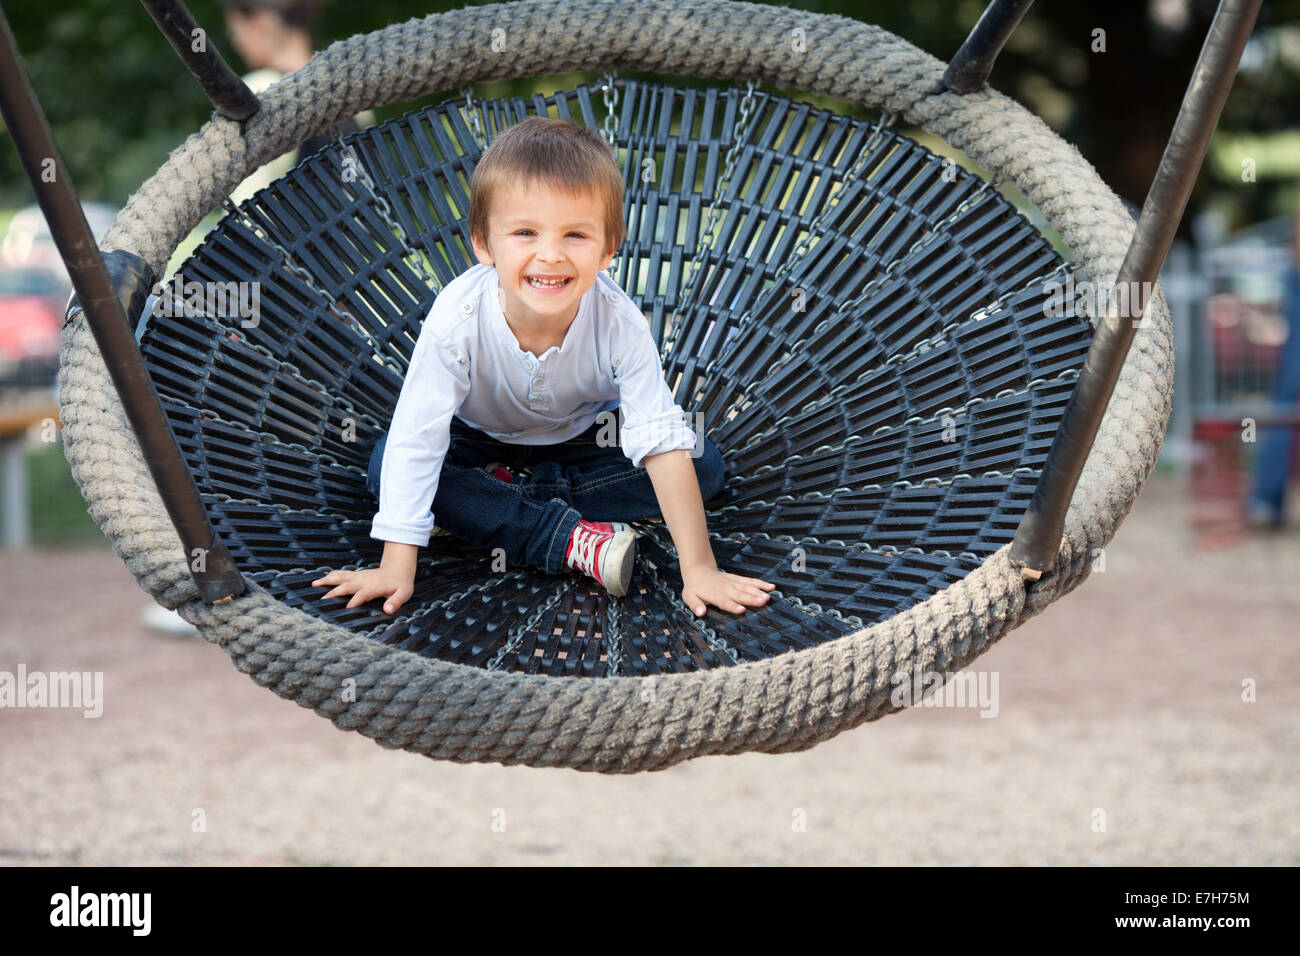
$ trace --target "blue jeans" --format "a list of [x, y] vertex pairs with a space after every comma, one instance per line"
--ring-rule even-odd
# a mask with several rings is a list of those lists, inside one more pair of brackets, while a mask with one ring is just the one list
[[[1260, 447], [1255, 469], [1252, 503], [1266, 509], [1274, 520], [1281, 522], [1284, 517], [1284, 501], [1293, 454], [1296, 429], [1292, 426], [1273, 426], [1262, 430]], [[1283, 307], [1288, 327], [1288, 335], [1283, 348], [1272, 398], [1275, 403], [1294, 404], [1300, 397], [1300, 271], [1293, 266], [1287, 278]]]
[[[490, 548], [503, 548], [508, 564], [537, 567], [551, 574], [563, 570], [569, 537], [578, 521], [630, 521], [658, 516], [662, 512], [646, 469], [633, 466], [616, 441], [607, 445], [597, 443], [602, 421], [571, 440], [547, 446], [503, 443], [453, 417], [448, 452], [443, 463], [432, 509], [438, 527], [464, 540]], [[702, 451], [692, 459], [705, 502], [720, 494], [724, 486], [724, 461], [716, 446], [701, 434]], [[377, 501], [386, 433], [371, 452], [366, 485]], [[499, 461], [513, 472], [530, 467], [529, 476], [516, 474], [509, 484], [489, 474], [484, 466]]]

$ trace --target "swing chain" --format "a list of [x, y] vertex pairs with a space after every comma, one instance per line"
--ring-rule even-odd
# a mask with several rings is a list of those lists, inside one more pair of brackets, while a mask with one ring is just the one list
[[617, 676], [621, 667], [622, 603], [621, 599], [611, 596], [607, 602], [607, 624], [604, 636], [604, 646], [607, 662], [607, 669], [606, 676]]
[[296, 277], [324, 303], [327, 310], [366, 341], [372, 352], [384, 365], [401, 375], [403, 371], [390, 359], [385, 357], [378, 344], [366, 330], [345, 307], [340, 308], [337, 298], [317, 282], [312, 274], [294, 257], [292, 253], [249, 215], [247, 211], [227, 197], [221, 204], [229, 213], [233, 214], [251, 231], [277, 254], [287, 272]]
[[242, 208], [236, 206], [228, 196], [222, 203], [222, 207], [240, 219], [255, 235], [269, 246], [278, 255], [287, 271], [304, 283], [308, 288], [327, 302], [332, 302], [332, 296], [317, 283], [309, 271], [297, 261], [293, 255]]
[[841, 188], [834, 192], [823, 210], [809, 225], [805, 233], [796, 244], [790, 255], [783, 261], [774, 274], [774, 281], [780, 283], [793, 268], [806, 257], [811, 248], [814, 238], [820, 236], [827, 220], [840, 203], [846, 190], [860, 177], [868, 159], [872, 158], [885, 130], [892, 127], [896, 121], [897, 113], [882, 113], [867, 142], [859, 152], [852, 165], [841, 181]]
[[[927, 228], [923, 234], [904, 254], [892, 259], [882, 272], [867, 282], [858, 294], [840, 303], [831, 315], [817, 324], [813, 334], [821, 331], [840, 316], [846, 316], [859, 307], [887, 281], [902, 264], [913, 261], [916, 254], [927, 248], [946, 232], [947, 228], [973, 207], [982, 201], [989, 192], [996, 191], [1003, 181], [999, 176], [984, 181], [940, 221]], [[753, 318], [751, 311], [747, 309], [738, 322], [735, 332], [740, 332]], [[804, 345], [805, 339], [801, 339], [790, 347], [789, 352], [792, 356]], [[718, 359], [714, 358], [703, 369], [705, 376], [713, 371]], [[747, 397], [757, 382], [752, 382], [742, 390], [742, 397]], [[700, 401], [703, 393], [703, 384], [692, 398], [693, 403]], [[808, 238], [824, 217], [820, 215], [809, 231]], [[855, 167], [870, 150], [864, 149], [855, 162]], [[885, 127], [892, 125], [895, 117], [890, 113]], [[783, 277], [782, 271], [778, 269], [777, 278]], [[877, 131], [882, 128], [878, 122]], [[882, 114], [881, 123], [886, 119]]]
[[[477, 595], [482, 603], [491, 599], [486, 594], [506, 581], [516, 583], [523, 587], [528, 581], [528, 575], [519, 571], [508, 571], [472, 584], [445, 597], [438, 598], [420, 606], [418, 613], [423, 614], [451, 607], [466, 599]], [[355, 631], [360, 635], [374, 637], [390, 629], [395, 622], [408, 622], [413, 619], [413, 615], [404, 613], [368, 629]], [[433, 535], [446, 535], [445, 531], [435, 528]], [[317, 570], [327, 573], [330, 569], [326, 567]], [[343, 570], [353, 570], [351, 567]]]
[[[709, 649], [726, 655], [732, 664], [739, 665], [743, 663], [738, 651], [710, 625], [702, 618], [696, 617], [692, 611], [687, 610], [686, 614], [692, 627], [706, 638]], [[669, 595], [674, 606], [680, 609], [684, 609], [675, 587], [669, 585], [658, 567], [652, 562], [647, 562], [644, 566], [645, 573], [653, 582], [652, 586]], [[649, 538], [671, 555], [675, 553], [675, 549], [664, 541], [658, 528], [653, 529], [647, 528], [646, 533]]]
[[615, 85], [615, 72], [607, 71], [604, 76], [601, 88], [606, 113], [603, 124], [603, 135], [612, 150], [616, 149], [616, 123], [615, 119], [618, 100], [618, 91]]
[[568, 587], [557, 587], [526, 621], [511, 632], [506, 642], [486, 665], [486, 670], [493, 671], [501, 669], [507, 657], [516, 652], [528, 635], [536, 633], [536, 629], [543, 617], [559, 603], [568, 591]]
[[692, 623], [704, 634], [712, 648], [725, 654], [733, 664], [739, 665], [743, 663], [737, 650], [718, 634], [714, 628], [692, 614]]
[[756, 80], [747, 81], [747, 88], [739, 108], [739, 113], [733, 132], [734, 140], [725, 157], [722, 173], [718, 180], [710, 210], [705, 225], [699, 234], [701, 239], [707, 239], [707, 247], [701, 251], [690, 274], [684, 283], [678, 297], [679, 307], [673, 310], [663, 341], [663, 353], [668, 353], [674, 345], [679, 330], [680, 314], [694, 295], [694, 287], [717, 240], [717, 236], [714, 231], [722, 213], [721, 199], [730, 183], [740, 154], [747, 142], [754, 117], [753, 108], [755, 98]]
[[[601, 88], [606, 113], [604, 118], [602, 134], [616, 158], [617, 156], [615, 118], [618, 99], [618, 91], [615, 85], [616, 74], [613, 70], [605, 72]], [[620, 257], [615, 253], [606, 271], [611, 278], [615, 278]]]
[[[790, 254], [777, 269], [772, 279], [778, 284], [806, 257], [812, 246], [814, 237], [819, 235], [831, 213], [841, 202], [844, 192], [854, 180], [859, 178], [888, 129], [892, 128], [897, 119], [897, 114], [890, 112], [882, 112], [865, 143], [842, 180], [841, 188], [832, 194], [826, 206], [809, 225], [806, 232], [795, 245]], [[754, 319], [753, 306], [749, 305], [744, 311], [729, 334], [734, 335], [741, 334]], [[717, 358], [708, 362], [704, 370], [706, 375], [712, 371]], [[702, 389], [697, 391], [692, 401], [698, 402], [702, 395]]]
[[902, 264], [913, 261], [917, 253], [927, 248], [946, 232], [947, 228], [977, 203], [991, 190], [996, 191], [1002, 180], [996, 176], [991, 179], [986, 180], [941, 221], [927, 228], [925, 232], [904, 254], [893, 259], [880, 275], [869, 281], [857, 295], [843, 302], [835, 311], [834, 315], [846, 315], [863, 304]]
[[472, 92], [470, 86], [464, 86], [461, 90], [465, 98], [465, 104], [461, 108], [462, 117], [468, 114], [471, 130], [477, 144], [481, 151], [486, 150], [488, 143], [480, 120], [479, 111], [472, 98]]
[[[409, 238], [405, 230], [397, 220], [388, 201], [375, 187], [374, 182], [360, 157], [351, 145], [338, 136], [335, 140], [344, 156], [342, 178], [344, 182], [359, 181], [365, 191], [373, 201], [377, 210], [403, 251], [402, 260], [417, 275], [422, 276], [427, 287], [436, 295], [442, 288], [443, 284], [431, 267], [425, 256], [411, 246]], [[349, 180], [349, 170], [354, 171], [354, 176]]]

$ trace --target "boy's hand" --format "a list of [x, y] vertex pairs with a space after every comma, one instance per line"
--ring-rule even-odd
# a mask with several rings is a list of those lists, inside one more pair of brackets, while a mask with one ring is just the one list
[[336, 570], [312, 582], [312, 586], [334, 586], [323, 598], [353, 595], [346, 608], [356, 607], [378, 597], [388, 598], [383, 607], [384, 612], [392, 615], [412, 596], [417, 562], [418, 546], [386, 541], [379, 568], [359, 571]]
[[312, 586], [335, 586], [323, 598], [339, 597], [351, 594], [353, 596], [346, 606], [351, 609], [379, 597], [389, 598], [383, 605], [383, 612], [392, 615], [412, 596], [414, 576], [401, 567], [386, 567], [381, 564], [380, 568], [357, 571], [336, 570], [312, 582]]
[[743, 613], [746, 607], [766, 604], [769, 591], [776, 587], [771, 583], [722, 571], [717, 568], [708, 535], [706, 519], [693, 460], [687, 451], [674, 450], [646, 456], [644, 460], [667, 526], [677, 551], [684, 587], [681, 597], [697, 616], [702, 616], [709, 604], [732, 613]]
[[684, 588], [682, 594], [684, 600], [697, 616], [703, 616], [707, 604], [732, 613], [744, 613], [744, 606], [760, 606], [766, 603], [769, 597], [768, 592], [775, 588], [774, 584], [764, 581], [725, 572], [715, 566], [682, 570]]

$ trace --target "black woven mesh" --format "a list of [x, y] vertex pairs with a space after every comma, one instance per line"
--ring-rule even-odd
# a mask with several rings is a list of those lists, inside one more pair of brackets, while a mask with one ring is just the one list
[[[786, 98], [757, 93], [756, 116], [730, 181], [718, 189], [744, 91], [691, 90], [619, 80], [615, 131], [626, 171], [629, 235], [616, 262], [616, 279], [644, 311], [661, 346], [675, 309], [682, 315], [675, 339], [662, 349], [666, 380], [725, 454], [731, 496], [708, 512], [715, 552], [724, 568], [776, 582], [780, 590], [766, 607], [735, 616], [712, 609], [699, 621], [684, 608], [670, 540], [662, 523], [642, 523], [637, 570], [629, 596], [613, 600], [587, 578], [522, 569], [493, 570], [490, 552], [439, 534], [422, 551], [414, 598], [391, 618], [375, 602], [350, 610], [309, 584], [327, 568], [376, 566], [383, 544], [368, 536], [374, 506], [363, 483], [367, 451], [387, 426], [423, 318], [436, 294], [410, 262], [361, 175], [351, 174], [336, 143], [244, 203], [243, 211], [315, 278], [305, 284], [239, 216], [228, 215], [179, 271], [183, 282], [260, 282], [260, 322], [245, 329], [236, 315], [151, 316], [140, 340], [150, 371], [218, 533], [244, 572], [286, 603], [380, 641], [467, 665], [568, 676], [644, 674], [724, 666], [812, 646], [903, 610], [961, 578], [1014, 535], [1085, 355], [1092, 328], [1070, 303], [1053, 315], [1046, 286], [1067, 268], [1044, 238], [994, 190], [903, 136]], [[469, 179], [479, 151], [460, 99], [347, 137], [408, 238], [444, 284], [473, 264], [467, 226]], [[572, 117], [599, 129], [606, 118], [598, 86], [586, 86], [545, 99], [477, 102], [488, 134], [537, 113]], [[699, 236], [714, 203], [722, 210], [714, 238]], [[701, 267], [690, 302], [677, 301], [684, 277]], [[805, 255], [797, 246], [821, 217]], [[845, 177], [866, 147], [857, 177]]]

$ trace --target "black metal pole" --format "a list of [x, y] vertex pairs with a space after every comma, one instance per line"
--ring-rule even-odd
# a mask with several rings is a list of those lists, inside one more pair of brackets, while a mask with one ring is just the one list
[[1032, 4], [1034, 0], [992, 0], [967, 38], [952, 59], [943, 76], [943, 86], [954, 93], [963, 94], [974, 92], [984, 87], [999, 53]]
[[244, 592], [244, 582], [224, 546], [213, 533], [196, 488], [187, 469], [146, 370], [120, 300], [98, 250], [67, 171], [21, 61], [7, 18], [0, 8], [0, 108], [80, 302], [165, 505], [184, 546], [187, 564], [204, 599], [215, 604]]
[[199, 83], [218, 112], [230, 119], [241, 122], [255, 113], [261, 107], [258, 98], [235, 73], [181, 0], [140, 0], [163, 34]]
[[1096, 332], [1032, 498], [1011, 547], [1010, 557], [1029, 578], [1036, 579], [1050, 566], [1058, 553], [1066, 512], [1161, 267], [1168, 252], [1232, 82], [1243, 49], [1253, 28], [1262, 0], [1221, 0], [1199, 57], [1172, 132], [1117, 277], [1115, 291]]

